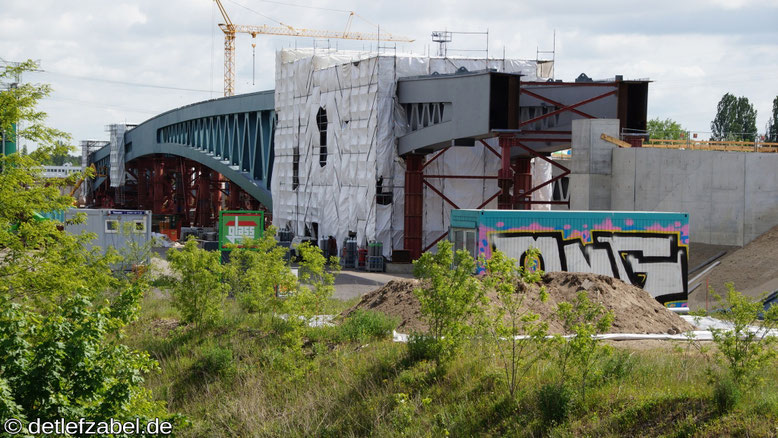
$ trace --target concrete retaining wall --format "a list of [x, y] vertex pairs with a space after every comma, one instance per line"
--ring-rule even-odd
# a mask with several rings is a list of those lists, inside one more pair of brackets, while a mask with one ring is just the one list
[[665, 211], [690, 212], [690, 235], [692, 241], [720, 245], [744, 245], [778, 224], [778, 155], [743, 152], [694, 151], [645, 148], [616, 149], [612, 149], [611, 199], [610, 208], [614, 210]]

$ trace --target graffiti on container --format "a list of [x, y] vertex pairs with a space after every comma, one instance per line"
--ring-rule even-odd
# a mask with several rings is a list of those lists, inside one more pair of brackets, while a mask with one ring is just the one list
[[[623, 226], [617, 226], [607, 217], [601, 224], [579, 224], [577, 230], [571, 225], [543, 226], [536, 222], [524, 227], [510, 228], [499, 222], [490, 227], [482, 224], [479, 228], [479, 252], [486, 257], [490, 257], [491, 251], [496, 249], [517, 260], [528, 269], [540, 269], [547, 272], [564, 271], [593, 273], [611, 276], [643, 288], [663, 303], [676, 300], [685, 300], [688, 292], [688, 223], [673, 221], [667, 224], [655, 223], [649, 226], [636, 227], [634, 221], [628, 219], [621, 221]], [[526, 253], [530, 247], [538, 248], [541, 254], [539, 258], [528, 257]]]

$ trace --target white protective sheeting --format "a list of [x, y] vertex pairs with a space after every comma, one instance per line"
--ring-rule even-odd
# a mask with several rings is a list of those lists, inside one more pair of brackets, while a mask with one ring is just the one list
[[[390, 256], [392, 249], [403, 248], [404, 198], [404, 161], [397, 155], [396, 140], [405, 133], [404, 111], [396, 102], [397, 78], [438, 73], [455, 73], [461, 66], [470, 71], [493, 69], [498, 71], [524, 74], [523, 80], [538, 80], [536, 61], [438, 58], [415, 55], [379, 55], [375, 53], [295, 49], [278, 51], [276, 61], [275, 109], [278, 119], [274, 140], [275, 155], [271, 185], [274, 225], [302, 234], [318, 225], [318, 238], [334, 235], [340, 245], [350, 232], [355, 232], [360, 247], [372, 240], [383, 241], [384, 256]], [[501, 161], [491, 151], [479, 144], [474, 147], [454, 147], [425, 169], [426, 174], [465, 175], [496, 175]], [[473, 180], [448, 179], [428, 181], [460, 208], [476, 208], [497, 192], [496, 180]], [[425, 185], [424, 200], [424, 246], [429, 245], [447, 231], [452, 206]], [[321, 108], [326, 114], [326, 163], [323, 159], [317, 115]], [[376, 190], [380, 180], [383, 193], [392, 193], [391, 203], [377, 203]], [[299, 153], [298, 186], [294, 186], [294, 160]], [[483, 208], [497, 208], [495, 198]], [[550, 168], [540, 171], [550, 175]], [[496, 148], [496, 139], [489, 141]], [[551, 198], [550, 185], [547, 196]]]
[[[546, 161], [535, 157], [532, 161], [531, 173], [533, 182], [542, 182], [549, 181], [552, 177], [552, 165]], [[532, 199], [535, 201], [551, 201], [553, 196], [553, 184], [547, 184], [547, 185], [532, 193]], [[551, 210], [551, 204], [532, 204], [532, 210]]]
[[121, 124], [109, 124], [110, 140], [110, 153], [109, 157], [110, 163], [110, 170], [109, 174], [111, 187], [118, 187], [124, 185], [125, 177], [124, 156], [125, 152], [124, 135], [128, 126]]

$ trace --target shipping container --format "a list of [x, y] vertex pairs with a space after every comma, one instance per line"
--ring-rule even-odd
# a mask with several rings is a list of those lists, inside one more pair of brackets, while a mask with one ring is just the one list
[[74, 219], [79, 214], [85, 214], [87, 220], [78, 224], [65, 224], [65, 231], [75, 234], [85, 232], [94, 233], [97, 237], [91, 241], [91, 246], [103, 249], [113, 248], [121, 254], [126, 254], [132, 250], [132, 246], [141, 247], [151, 241], [151, 211], [145, 210], [86, 209], [71, 208], [65, 212], [65, 219], [69, 221]]
[[[685, 213], [653, 212], [490, 210], [452, 210], [449, 238], [456, 249], [466, 249], [475, 257], [489, 258], [493, 250], [498, 250], [515, 259], [528, 270], [540, 269], [546, 272], [563, 271], [593, 273], [611, 276], [643, 288], [660, 302], [675, 310], [687, 309], [688, 278], [689, 215]], [[540, 258], [527, 257], [527, 250], [532, 247], [540, 249]]]

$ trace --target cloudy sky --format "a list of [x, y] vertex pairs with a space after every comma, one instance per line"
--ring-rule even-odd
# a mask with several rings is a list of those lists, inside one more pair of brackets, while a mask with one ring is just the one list
[[[506, 1], [502, 0], [430, 2], [403, 0], [365, 2], [354, 0], [313, 0], [308, 7], [305, 0], [222, 0], [235, 24], [288, 24], [296, 27], [329, 30], [343, 30], [350, 10], [358, 13], [351, 30], [374, 33], [376, 24], [385, 32], [416, 38], [416, 42], [398, 45], [398, 51], [421, 53], [436, 50], [429, 33], [435, 30], [474, 32], [489, 31], [489, 56], [534, 59], [538, 50], [551, 50], [556, 30], [556, 78], [570, 81], [583, 72], [596, 79], [622, 74], [626, 78], [650, 78], [648, 117], [672, 118], [691, 131], [708, 132], [717, 102], [725, 92], [748, 97], [758, 111], [757, 126], [762, 133], [778, 91], [778, 0], [657, 0], [650, 2], [547, 0]], [[194, 102], [223, 95], [223, 35], [216, 25], [223, 21], [213, 0], [64, 1], [42, 0], [0, 0], [0, 58], [7, 61], [39, 60], [43, 71], [26, 74], [24, 81], [51, 84], [55, 91], [41, 106], [49, 115], [49, 125], [72, 133], [75, 144], [82, 139], [108, 139], [104, 125], [118, 122], [139, 123], [163, 111]], [[287, 47], [327, 46], [328, 42], [301, 38], [237, 35], [237, 93], [273, 89], [275, 51]], [[450, 49], [484, 49], [487, 40], [481, 35], [455, 35]], [[369, 49], [372, 43], [338, 41], [338, 48]], [[256, 74], [252, 80], [252, 42], [256, 42]]]

